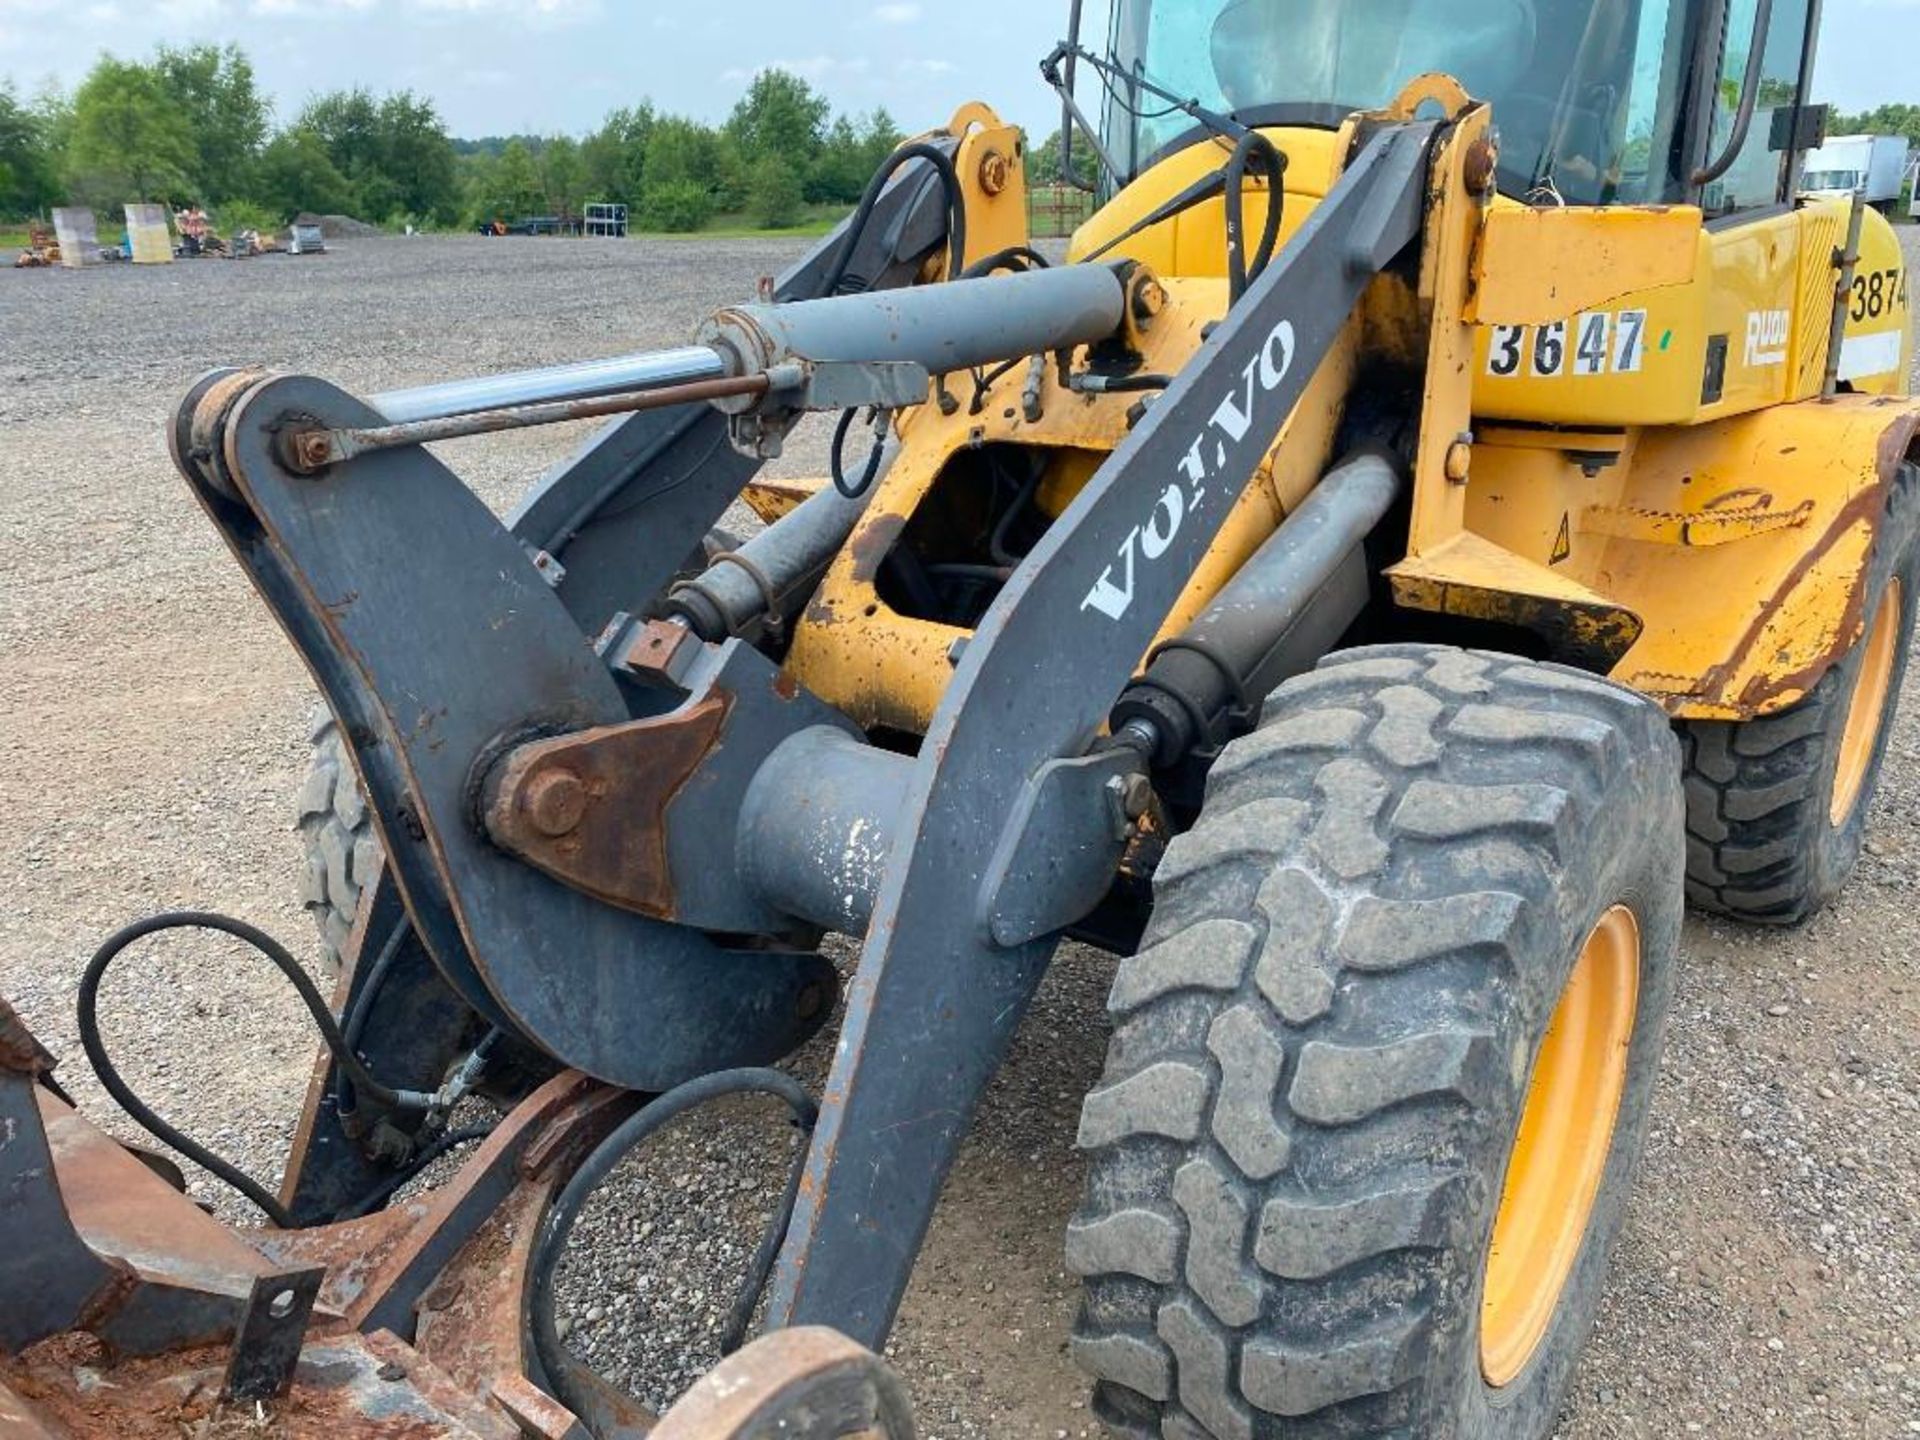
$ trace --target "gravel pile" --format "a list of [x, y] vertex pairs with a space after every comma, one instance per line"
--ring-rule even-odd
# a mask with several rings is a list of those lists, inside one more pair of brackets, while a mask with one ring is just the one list
[[[794, 258], [797, 242], [605, 243], [452, 237], [343, 241], [327, 256], [0, 275], [0, 847], [0, 986], [66, 1064], [61, 1074], [96, 1118], [114, 1115], [80, 1058], [71, 1020], [76, 977], [98, 938], [131, 917], [179, 905], [227, 909], [309, 951], [291, 820], [311, 687], [166, 461], [162, 427], [193, 376], [211, 365], [252, 362], [322, 374], [362, 391], [683, 342], [699, 318]], [[1597, 1334], [1559, 1432], [1564, 1436], [1887, 1436], [1920, 1432], [1920, 1232], [1912, 1222], [1920, 1160], [1920, 707], [1907, 697], [1859, 881], [1838, 907], [1801, 931], [1767, 935], [1692, 920], [1653, 1138]], [[950, 1183], [890, 1349], [914, 1390], [927, 1436], [1076, 1437], [1095, 1431], [1064, 1347], [1077, 1295], [1060, 1262], [1060, 1236], [1081, 1182], [1072, 1142], [1079, 1099], [1099, 1067], [1110, 960], [1069, 946], [1047, 981]], [[665, 1403], [707, 1365], [794, 1141], [771, 1107], [745, 1104], [688, 1120], [625, 1168], [585, 1215], [560, 1283], [575, 1352], [652, 1403]], [[271, 971], [213, 943], [169, 941], [145, 953], [108, 991], [109, 1035], [133, 1082], [167, 1114], [262, 1176], [273, 1176], [296, 1115], [313, 1043], [295, 1001]], [[497, 509], [582, 437], [547, 430], [465, 442], [446, 454]], [[816, 474], [823, 460], [816, 426], [781, 467]], [[199, 1176], [194, 1189], [236, 1220], [246, 1207]], [[828, 1051], [822, 1040], [795, 1063], [816, 1084]]]

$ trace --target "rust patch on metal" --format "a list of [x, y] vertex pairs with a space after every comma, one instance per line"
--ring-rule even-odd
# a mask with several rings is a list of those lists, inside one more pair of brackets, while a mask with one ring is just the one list
[[493, 1385], [492, 1397], [520, 1426], [525, 1433], [546, 1440], [568, 1440], [568, 1436], [584, 1434], [572, 1412], [537, 1388], [522, 1376], [516, 1374], [503, 1377]]
[[526, 1146], [519, 1160], [518, 1172], [526, 1181], [544, 1180], [550, 1171], [560, 1167], [569, 1168], [642, 1103], [633, 1093], [602, 1084], [576, 1072], [570, 1072], [582, 1088], [563, 1107], [556, 1110]]
[[221, 1401], [220, 1380], [228, 1354], [225, 1346], [211, 1346], [161, 1358], [113, 1365], [104, 1349], [83, 1336], [61, 1336], [0, 1365], [0, 1383], [17, 1395], [45, 1435], [76, 1440], [183, 1440], [498, 1440], [514, 1440], [519, 1431], [502, 1415], [489, 1413], [414, 1351], [386, 1333], [369, 1336], [348, 1335], [306, 1346], [291, 1391], [280, 1400], [261, 1404]]
[[536, 831], [550, 838], [558, 838], [571, 833], [585, 817], [589, 801], [586, 785], [578, 774], [561, 766], [553, 766], [538, 772], [526, 783], [521, 798], [528, 820]]
[[1483, 196], [1491, 189], [1498, 159], [1498, 149], [1484, 133], [1470, 144], [1463, 158], [1462, 179], [1465, 189], [1474, 196]]
[[566, 1123], [582, 1096], [603, 1090], [601, 1084], [575, 1071], [565, 1071], [546, 1082], [507, 1116], [448, 1183], [427, 1195], [423, 1214], [375, 1271], [369, 1274], [348, 1318], [360, 1328], [380, 1309], [408, 1308], [441, 1280], [453, 1255], [473, 1236], [518, 1182], [527, 1150], [548, 1136], [547, 1126]]
[[262, 1232], [252, 1237], [255, 1247], [278, 1266], [322, 1265], [326, 1270], [315, 1312], [317, 1322], [324, 1309], [344, 1313], [359, 1300], [370, 1279], [405, 1242], [427, 1212], [426, 1201], [419, 1199], [397, 1204], [364, 1218], [299, 1230]]
[[51, 1071], [55, 1065], [54, 1058], [37, 1040], [9, 1001], [0, 995], [0, 1068], [22, 1074], [37, 1075]]
[[[36, 1098], [71, 1232], [108, 1272], [72, 1325], [103, 1334], [122, 1351], [145, 1353], [211, 1342], [237, 1321], [255, 1278], [273, 1273], [276, 1267], [240, 1236], [208, 1215], [142, 1161], [44, 1090]], [[154, 1300], [140, 1314], [123, 1324], [135, 1299]]]
[[731, 700], [717, 693], [663, 717], [595, 729], [519, 747], [503, 761], [489, 785], [485, 822], [494, 843], [571, 887], [615, 906], [658, 918], [673, 919], [677, 908], [666, 843], [666, 810], [719, 742]]
[[1010, 177], [1010, 167], [1007, 157], [998, 150], [989, 148], [981, 158], [978, 170], [978, 179], [980, 187], [987, 196], [997, 196], [1005, 189]]
[[609, 663], [634, 671], [670, 677], [687, 646], [699, 648], [701, 642], [686, 625], [655, 619], [640, 627], [618, 652], [609, 656]]
[[[1710, 697], [1720, 692], [1756, 647], [1771, 622], [1791, 600], [1802, 579], [1858, 524], [1884, 512], [1888, 481], [1884, 474], [1882, 480], [1846, 504], [1817, 542], [1798, 557], [1782, 584], [1767, 598], [1728, 659], [1710, 670], [1701, 690]], [[1873, 557], [1874, 545], [1870, 545], [1862, 570], [1853, 577], [1846, 606], [1831, 641], [1813, 661], [1795, 671], [1782, 674], [1764, 673], [1751, 678], [1735, 702], [1744, 714], [1757, 714], [1773, 696], [1806, 692], [1850, 650], [1861, 625], [1867, 600], [1865, 578]]]
[[907, 523], [907, 516], [898, 514], [881, 514], [856, 532], [848, 546], [852, 560], [852, 577], [857, 582], [871, 583], [877, 575], [880, 566], [898, 541]]
[[417, 1347], [459, 1383], [486, 1394], [502, 1374], [518, 1376], [522, 1367], [522, 1319], [525, 1301], [525, 1273], [551, 1189], [546, 1183], [519, 1185], [468, 1243], [421, 1301], [417, 1337]]
[[864, 1440], [903, 1440], [914, 1432], [905, 1391], [897, 1377], [878, 1357], [835, 1331], [821, 1327], [798, 1327], [770, 1333], [727, 1359], [697, 1382], [654, 1428], [651, 1440], [745, 1440], [751, 1436], [779, 1435], [808, 1440], [857, 1435]]

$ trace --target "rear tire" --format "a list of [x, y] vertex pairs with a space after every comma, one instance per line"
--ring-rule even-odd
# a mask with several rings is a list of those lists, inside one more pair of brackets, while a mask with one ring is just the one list
[[1802, 701], [1783, 711], [1744, 722], [1682, 722], [1688, 826], [1688, 897], [1697, 908], [1752, 923], [1786, 925], [1804, 922], [1838, 894], [1857, 865], [1907, 662], [1920, 590], [1920, 470], [1903, 463], [1890, 493], [1865, 583], [1869, 602], [1857, 642]]
[[[1200, 822], [1168, 848], [1144, 948], [1120, 966], [1109, 1002], [1115, 1026], [1104, 1075], [1084, 1105], [1079, 1142], [1092, 1156], [1085, 1204], [1068, 1229], [1067, 1258], [1086, 1286], [1072, 1349], [1096, 1378], [1095, 1409], [1117, 1434], [1178, 1440], [1343, 1437], [1541, 1437], [1552, 1427], [1590, 1324], [1644, 1132], [1670, 993], [1682, 904], [1682, 812], [1675, 741], [1661, 712], [1633, 693], [1569, 670], [1438, 647], [1399, 646], [1335, 655], [1270, 698], [1259, 730], [1228, 747], [1212, 773]], [[1588, 1134], [1585, 1192], [1561, 1235], [1562, 1262], [1532, 1331], [1509, 1322], [1525, 1308], [1481, 1313], [1504, 1186], [1561, 1170], [1509, 1158], [1552, 1064], [1536, 1059], [1570, 982], [1623, 906], [1636, 928], [1633, 1005], [1605, 1063], [1619, 1104], [1574, 1109], [1567, 1128]], [[1483, 1350], [1497, 1331], [1520, 1336], [1498, 1361]]]

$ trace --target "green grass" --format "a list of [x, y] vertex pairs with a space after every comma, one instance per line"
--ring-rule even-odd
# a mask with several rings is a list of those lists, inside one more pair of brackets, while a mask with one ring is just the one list
[[847, 207], [831, 205], [806, 206], [801, 219], [794, 227], [772, 228], [756, 225], [745, 212], [724, 213], [716, 216], [701, 230], [689, 232], [664, 232], [633, 229], [630, 234], [639, 238], [672, 240], [733, 239], [753, 239], [795, 237], [817, 237], [829, 233], [848, 212]]

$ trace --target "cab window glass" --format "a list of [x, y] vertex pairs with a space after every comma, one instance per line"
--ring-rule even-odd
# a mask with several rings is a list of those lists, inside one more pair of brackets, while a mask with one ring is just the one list
[[1170, 92], [1263, 124], [1336, 124], [1351, 110], [1382, 106], [1423, 71], [1452, 73], [1473, 95], [1490, 102], [1502, 137], [1500, 183], [1509, 194], [1557, 203], [1588, 204], [1675, 198], [1684, 166], [1676, 137], [1698, 0], [1240, 0], [1115, 0], [1111, 55], [1123, 78], [1106, 87], [1109, 143], [1131, 174], [1162, 149], [1193, 132], [1193, 118], [1130, 83], [1142, 77]]
[[1716, 89], [1709, 155], [1717, 158], [1731, 136], [1743, 88], [1752, 64], [1761, 66], [1753, 123], [1731, 168], [1721, 177], [1707, 186], [1701, 202], [1710, 215], [1775, 205], [1788, 197], [1788, 157], [1770, 148], [1776, 113], [1798, 105], [1801, 62], [1808, 16], [1808, 0], [1774, 0], [1766, 37], [1758, 47], [1753, 43], [1757, 0], [1730, 0], [1722, 64]]
[[1617, 184], [1605, 200], [1650, 203], [1677, 199], [1684, 185], [1678, 128], [1692, 15], [1688, 6], [1666, 0], [1643, 0], [1635, 17], [1630, 78], [1623, 107], [1622, 145]]

